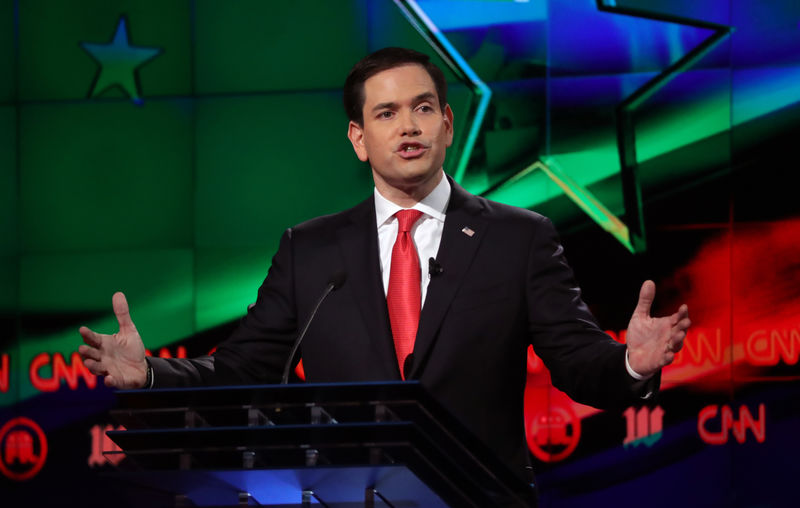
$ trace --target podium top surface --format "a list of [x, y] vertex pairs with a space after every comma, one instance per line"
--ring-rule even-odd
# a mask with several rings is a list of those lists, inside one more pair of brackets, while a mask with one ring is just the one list
[[147, 390], [122, 390], [116, 392], [120, 408], [131, 410], [144, 409], [163, 409], [189, 407], [240, 406], [323, 403], [403, 402], [416, 401], [427, 406], [440, 406], [417, 381], [392, 381], [368, 383], [303, 383], [283, 385], [245, 385], [183, 388], [167, 388]]

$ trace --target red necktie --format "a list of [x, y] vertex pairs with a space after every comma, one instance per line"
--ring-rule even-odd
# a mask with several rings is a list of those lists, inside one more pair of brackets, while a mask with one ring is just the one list
[[410, 234], [410, 230], [423, 213], [417, 210], [407, 209], [395, 213], [399, 224], [397, 237], [392, 252], [389, 283], [387, 293], [387, 303], [390, 320], [401, 376], [404, 380], [404, 362], [413, 349], [418, 327], [421, 305], [421, 275], [418, 255]]

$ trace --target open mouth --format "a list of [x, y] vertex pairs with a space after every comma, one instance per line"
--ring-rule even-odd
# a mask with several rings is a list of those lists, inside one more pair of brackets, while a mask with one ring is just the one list
[[421, 156], [427, 149], [427, 147], [419, 143], [404, 143], [400, 145], [396, 151], [400, 157], [407, 159], [414, 158]]

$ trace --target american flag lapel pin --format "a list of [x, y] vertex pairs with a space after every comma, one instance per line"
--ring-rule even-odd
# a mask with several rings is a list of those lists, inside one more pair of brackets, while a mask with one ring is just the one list
[[465, 234], [470, 237], [474, 236], [475, 232], [475, 231], [470, 228], [466, 226], [461, 230], [464, 234]]

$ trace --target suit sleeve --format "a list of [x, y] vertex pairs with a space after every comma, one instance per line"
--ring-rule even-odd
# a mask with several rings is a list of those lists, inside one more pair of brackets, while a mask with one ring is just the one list
[[549, 219], [541, 218], [540, 227], [531, 242], [526, 286], [530, 337], [535, 351], [550, 371], [553, 384], [577, 402], [601, 408], [619, 407], [631, 403], [657, 389], [658, 376], [647, 382], [638, 382], [629, 375], [625, 366], [626, 346], [615, 341], [600, 329], [581, 296], [581, 291], [567, 262], [555, 229]]
[[278, 250], [273, 259], [267, 277], [259, 289], [256, 303], [251, 306], [237, 328], [227, 340], [220, 344], [213, 355], [190, 359], [172, 359], [152, 358], [148, 360], [153, 368], [155, 388], [168, 387], [203, 386], [229, 384], [261, 384], [279, 382], [296, 333], [296, 318], [295, 289], [293, 267], [292, 230], [288, 229], [282, 236]]

